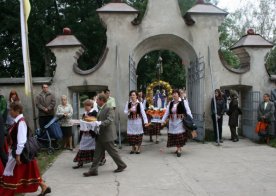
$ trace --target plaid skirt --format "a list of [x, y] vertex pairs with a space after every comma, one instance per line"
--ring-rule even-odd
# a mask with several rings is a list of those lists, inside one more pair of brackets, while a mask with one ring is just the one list
[[188, 136], [186, 132], [178, 134], [172, 134], [168, 133], [168, 136], [167, 147], [183, 147], [185, 145], [188, 138]]
[[82, 163], [84, 164], [88, 163], [93, 162], [94, 152], [94, 150], [79, 150], [73, 161], [74, 162]]
[[147, 135], [160, 135], [161, 125], [161, 123], [152, 123], [150, 126], [146, 127], [144, 127], [144, 134]]
[[142, 144], [143, 134], [134, 135], [130, 135], [128, 134], [127, 136], [129, 144], [131, 145], [129, 146], [133, 146], [138, 145], [138, 146]]

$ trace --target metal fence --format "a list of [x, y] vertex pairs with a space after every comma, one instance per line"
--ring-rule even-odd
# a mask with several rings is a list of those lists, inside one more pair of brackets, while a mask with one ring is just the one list
[[260, 92], [258, 91], [246, 91], [242, 96], [242, 123], [242, 135], [250, 139], [255, 141], [259, 139], [259, 137], [255, 132], [255, 128], [257, 121], [257, 115], [258, 109], [260, 102]]
[[192, 62], [188, 68], [188, 97], [189, 103], [193, 116], [194, 120], [198, 127], [198, 136], [196, 139], [203, 141], [205, 137], [205, 123], [204, 102], [205, 84], [204, 79], [205, 81], [205, 68], [204, 57], [199, 57], [196, 61]]

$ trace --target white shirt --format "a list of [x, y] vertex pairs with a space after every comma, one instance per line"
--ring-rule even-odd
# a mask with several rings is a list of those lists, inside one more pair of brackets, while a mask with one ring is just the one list
[[[184, 130], [182, 119], [178, 118], [176, 114], [175, 113], [177, 109], [178, 104], [181, 102], [181, 98], [180, 98], [178, 103], [173, 104], [173, 109], [172, 107], [173, 113], [174, 113], [172, 118], [169, 121], [169, 129], [168, 133], [175, 134], [177, 134], [185, 132], [185, 128]], [[167, 118], [169, 117], [170, 113], [170, 102], [167, 107], [166, 112], [163, 117], [161, 122], [164, 123]], [[187, 100], [184, 100], [184, 104], [187, 114], [191, 116], [192, 117], [191, 111], [189, 107], [188, 102]]]
[[[19, 155], [22, 153], [24, 146], [27, 140], [27, 126], [25, 122], [23, 121], [21, 121], [18, 126], [17, 141], [17, 145], [16, 154]], [[8, 161], [4, 170], [3, 175], [6, 176], [13, 176], [13, 172], [14, 168], [16, 165], [16, 161], [14, 157], [12, 155], [12, 151], [10, 148], [9, 151]], [[23, 114], [20, 114], [13, 120], [17, 123], [23, 116]]]
[[264, 102], [264, 110], [265, 110], [268, 104], [268, 102]]
[[[127, 134], [134, 135], [143, 134], [143, 127], [142, 117], [143, 119], [144, 123], [148, 123], [148, 120], [146, 114], [144, 110], [143, 104], [141, 103], [137, 100], [136, 103], [139, 104], [140, 104], [140, 111], [142, 118], [132, 119], [128, 119], [127, 126]], [[127, 102], [124, 111], [124, 113], [129, 115], [130, 112], [129, 111], [128, 106], [129, 102]], [[135, 105], [134, 107], [129, 110], [131, 110], [136, 111], [137, 107]]]
[[[25, 122], [24, 121], [20, 121], [22, 122], [19, 122], [18, 126], [17, 141], [17, 145], [16, 154], [19, 155], [22, 153], [24, 146], [27, 140], [27, 126]], [[18, 115], [14, 120], [16, 124], [23, 116], [23, 114]]]

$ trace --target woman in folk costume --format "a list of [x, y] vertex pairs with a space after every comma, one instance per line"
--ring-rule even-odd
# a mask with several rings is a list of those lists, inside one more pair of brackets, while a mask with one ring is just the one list
[[3, 174], [0, 178], [0, 195], [11, 196], [18, 193], [36, 192], [39, 186], [41, 187], [42, 191], [39, 195], [43, 196], [51, 192], [51, 188], [46, 185], [41, 178], [37, 162], [35, 159], [32, 160], [27, 163], [23, 163], [20, 155], [23, 152], [24, 146], [27, 140], [27, 134], [28, 130], [23, 114], [23, 108], [21, 104], [17, 102], [10, 103], [10, 114], [12, 118], [14, 118], [15, 123], [13, 125], [9, 130], [8, 142], [9, 146], [9, 154], [8, 161], [5, 167]]
[[124, 109], [125, 114], [128, 114], [127, 131], [127, 135], [129, 143], [132, 147], [130, 154], [140, 154], [140, 148], [142, 143], [143, 135], [143, 121], [146, 127], [147, 125], [148, 127], [148, 121], [143, 105], [138, 99], [138, 95], [137, 91], [132, 90], [134, 91], [130, 91], [129, 95], [130, 97], [130, 101], [126, 103], [125, 110]]
[[163, 125], [168, 117], [169, 119], [169, 125], [168, 136], [167, 147], [175, 147], [177, 148], [175, 153], [177, 154], [177, 158], [181, 156], [182, 147], [184, 146], [186, 142], [188, 137], [182, 121], [183, 117], [188, 114], [192, 117], [191, 111], [187, 102], [183, 102], [181, 98], [180, 99], [180, 94], [179, 90], [174, 90], [173, 93], [173, 99], [168, 105], [165, 113], [162, 119], [162, 121]]
[[[93, 158], [95, 149], [95, 141], [96, 135], [92, 130], [88, 131], [86, 131], [80, 130], [80, 145], [79, 150], [76, 156], [73, 161], [79, 163], [75, 166], [73, 166], [73, 169], [77, 169], [84, 166], [82, 165], [84, 164], [92, 162], [93, 162]], [[84, 118], [88, 116], [91, 117], [97, 117], [98, 109], [94, 108], [93, 107], [93, 101], [89, 99], [88, 99], [83, 102], [85, 111], [82, 117], [83, 121], [84, 119]]]

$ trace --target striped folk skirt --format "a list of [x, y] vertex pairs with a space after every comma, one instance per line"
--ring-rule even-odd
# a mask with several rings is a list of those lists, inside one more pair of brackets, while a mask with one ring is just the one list
[[185, 131], [184, 133], [174, 134], [168, 133], [168, 136], [167, 147], [182, 147], [186, 144], [188, 137], [187, 133]]
[[143, 134], [132, 135], [128, 134], [127, 136], [129, 144], [131, 145], [129, 146], [133, 146], [137, 145], [140, 146], [142, 143], [143, 138]]
[[33, 160], [26, 164], [24, 164], [16, 165], [13, 171], [13, 176], [6, 176], [2, 175], [3, 173], [3, 166], [0, 166], [1, 171], [0, 171], [2, 176], [0, 176], [0, 195], [3, 196], [11, 196], [18, 193], [23, 193], [36, 192], [42, 180], [40, 176], [39, 167], [38, 169], [37, 160]]
[[84, 164], [88, 163], [93, 162], [94, 152], [94, 150], [79, 150], [73, 161], [76, 162], [83, 164]]

